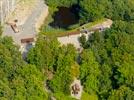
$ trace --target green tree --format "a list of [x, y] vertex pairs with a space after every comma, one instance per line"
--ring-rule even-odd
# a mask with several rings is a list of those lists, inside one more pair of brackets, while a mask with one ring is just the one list
[[100, 6], [98, 2], [96, 1], [98, 0], [81, 0], [80, 3], [81, 10], [80, 11], [81, 22], [95, 21], [93, 20], [95, 20], [103, 17], [102, 13], [104, 9], [103, 10], [103, 6]]
[[[74, 64], [75, 64], [76, 56], [75, 48], [71, 45], [66, 45], [68, 46], [63, 46], [59, 49], [60, 51], [60, 52], [57, 59], [57, 64], [56, 64], [57, 66], [55, 74], [52, 80], [50, 80], [49, 85], [49, 86], [54, 93], [61, 92], [65, 94], [69, 94], [70, 92], [70, 88], [69, 90], [70, 85], [74, 78], [74, 76], [72, 76], [72, 69], [71, 69]], [[77, 67], [76, 65], [75, 67]]]
[[44, 80], [43, 75], [35, 66], [26, 64], [23, 60], [19, 51], [18, 52], [18, 47], [14, 45], [12, 39], [8, 37], [5, 37], [0, 39], [0, 99], [3, 100], [11, 100], [9, 99], [16, 100], [26, 100], [24, 99], [33, 100], [38, 100], [36, 99], [42, 100], [47, 99], [47, 94], [45, 90], [44, 89]]
[[27, 60], [30, 64], [32, 64], [36, 65], [39, 69], [44, 70], [46, 69], [53, 70], [53, 66], [55, 63], [56, 58], [58, 51], [59, 44], [56, 38], [42, 37], [44, 36], [40, 37], [39, 37], [35, 47], [31, 49], [28, 55]]
[[[133, 69], [134, 65], [133, 60], [134, 55], [133, 53], [134, 49], [134, 45], [133, 38], [134, 36], [131, 30], [129, 31], [127, 27], [129, 27], [129, 25], [133, 25], [133, 23], [131, 22], [119, 21], [115, 21], [111, 29], [106, 30], [105, 32], [95, 33], [91, 35], [86, 43], [86, 47], [83, 48], [88, 49], [90, 49], [93, 53], [97, 63], [98, 63], [99, 68], [100, 72], [98, 79], [97, 77], [98, 83], [96, 90], [97, 93], [100, 99], [108, 99], [110, 94], [110, 90], [111, 92], [113, 88], [116, 92], [120, 86], [124, 85], [133, 90], [134, 83], [133, 78], [134, 74]], [[81, 73], [88, 73], [87, 69], [91, 67], [88, 66], [86, 67], [84, 67], [83, 70], [80, 70]], [[88, 78], [84, 78], [83, 83], [84, 83], [88, 80], [92, 81]], [[90, 74], [84, 74], [86, 75], [80, 74], [83, 76], [91, 77]], [[84, 58], [85, 58], [89, 56], [93, 57], [92, 56], [86, 53]], [[87, 60], [86, 63], [91, 62]], [[84, 87], [86, 87], [89, 85], [85, 86], [84, 84]], [[133, 26], [132, 29], [133, 31]], [[89, 58], [92, 59], [94, 58]], [[82, 68], [81, 66], [80, 69]]]
[[123, 86], [121, 86], [118, 90], [114, 90], [112, 91], [110, 96], [109, 96], [108, 100], [133, 100], [134, 96], [134, 91], [132, 91], [129, 87]]
[[89, 93], [90, 94], [96, 93], [98, 90], [99, 81], [98, 79], [100, 75], [100, 72], [99, 65], [95, 58], [94, 53], [90, 50], [86, 50], [82, 53], [81, 57], [82, 61], [80, 67], [80, 78], [82, 82], [83, 86], [84, 84], [85, 91]]
[[86, 43], [86, 37], [83, 33], [81, 37], [79, 37], [79, 41], [82, 47], [85, 47]]

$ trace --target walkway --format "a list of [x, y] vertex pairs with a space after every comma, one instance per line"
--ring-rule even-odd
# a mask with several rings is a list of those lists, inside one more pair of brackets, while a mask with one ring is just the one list
[[107, 20], [101, 23], [95, 25], [90, 28], [92, 29], [84, 29], [80, 32], [79, 32], [76, 34], [71, 34], [66, 36], [60, 37], [58, 37], [58, 41], [63, 45], [72, 44], [77, 48], [75, 49], [80, 49], [81, 47], [78, 39], [83, 33], [85, 35], [88, 40], [88, 37], [93, 33], [95, 32], [93, 31], [100, 30], [98, 31], [103, 31], [108, 28], [110, 28], [112, 24], [112, 20], [108, 19]]

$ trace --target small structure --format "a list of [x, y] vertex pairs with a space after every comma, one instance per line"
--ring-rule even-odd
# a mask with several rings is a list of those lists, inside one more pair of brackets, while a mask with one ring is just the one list
[[21, 39], [21, 46], [19, 51], [22, 53], [22, 56], [24, 60], [26, 59], [28, 51], [33, 47], [35, 46], [35, 39], [33, 38], [23, 38], [25, 39]]
[[10, 21], [6, 22], [6, 24], [11, 26], [12, 30], [16, 33], [20, 32], [19, 31], [18, 26], [17, 28], [17, 24], [18, 20], [16, 19], [13, 21], [12, 21], [8, 22]]
[[71, 96], [79, 100], [80, 100], [82, 93], [83, 86], [82, 88], [80, 80], [75, 79], [73, 83], [72, 83], [70, 88], [71, 90]]
[[16, 24], [12, 24], [11, 27], [16, 34], [17, 32], [18, 34], [19, 30]]
[[34, 38], [24, 38], [26, 39], [21, 39], [21, 43], [24, 43], [22, 44], [26, 43], [30, 43], [34, 42]]

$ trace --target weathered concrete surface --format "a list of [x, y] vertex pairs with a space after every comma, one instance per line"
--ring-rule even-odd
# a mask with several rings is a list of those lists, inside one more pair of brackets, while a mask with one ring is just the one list
[[11, 12], [14, 11], [17, 1], [18, 0], [0, 0], [0, 23], [1, 21], [2, 25], [8, 16], [8, 14], [9, 16]]
[[[79, 40], [79, 37], [83, 34], [77, 34], [75, 35], [66, 36], [62, 37], [58, 37], [58, 40], [62, 45], [73, 44], [77, 49], [81, 48], [80, 44], [78, 38]], [[87, 39], [88, 37], [88, 36], [92, 34], [92, 32], [87, 33], [89, 34], [84, 34], [86, 37]]]
[[15, 0], [13, 1], [16, 1], [15, 9], [13, 11], [9, 16], [7, 16], [6, 22], [11, 22], [15, 20], [16, 18], [18, 21], [17, 25], [18, 24], [19, 25], [23, 25], [27, 19], [32, 13], [33, 10], [37, 5], [39, 1], [40, 0], [17, 0], [19, 1]]
[[14, 33], [14, 32], [10, 26], [9, 25], [5, 25], [4, 32], [3, 31], [3, 36], [11, 36], [16, 44], [20, 45], [20, 46], [22, 45], [20, 40], [26, 38], [35, 38], [38, 32], [36, 31], [37, 29], [36, 30], [36, 25], [38, 21], [38, 19], [40, 19], [42, 12], [46, 12], [46, 16], [44, 16], [44, 20], [45, 18], [46, 17], [48, 12], [48, 8], [46, 4], [45, 6], [44, 0], [39, 0], [38, 4], [36, 6], [33, 10], [32, 13], [23, 25], [19, 26], [18, 27], [20, 31], [19, 33]]

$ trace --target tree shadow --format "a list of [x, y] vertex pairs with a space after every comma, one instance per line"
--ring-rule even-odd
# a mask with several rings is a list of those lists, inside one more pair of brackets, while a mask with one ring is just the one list
[[70, 26], [74, 24], [77, 24], [79, 21], [79, 15], [78, 17], [79, 7], [76, 5], [73, 6], [69, 8], [65, 7], [58, 7], [58, 11], [54, 13], [53, 18], [55, 20], [48, 25], [52, 26], [54, 28], [62, 28], [66, 29]]

